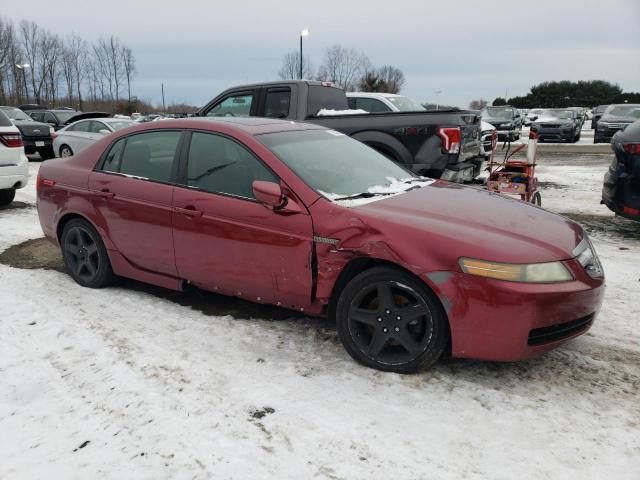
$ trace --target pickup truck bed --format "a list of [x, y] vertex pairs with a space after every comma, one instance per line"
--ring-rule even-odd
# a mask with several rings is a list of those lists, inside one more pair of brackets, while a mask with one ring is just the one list
[[[468, 181], [480, 174], [484, 157], [480, 137], [480, 114], [475, 111], [449, 110], [352, 114], [339, 114], [339, 110], [348, 110], [347, 98], [343, 90], [328, 83], [302, 80], [266, 83], [236, 87], [226, 90], [198, 111], [199, 116], [254, 116], [286, 119], [318, 124], [334, 129], [365, 143], [398, 163], [419, 174], [456, 181]], [[318, 116], [318, 111], [323, 110], [335, 110], [329, 115]]]

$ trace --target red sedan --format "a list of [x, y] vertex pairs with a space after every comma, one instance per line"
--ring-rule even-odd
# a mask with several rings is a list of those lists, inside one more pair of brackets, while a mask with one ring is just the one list
[[44, 234], [61, 248], [68, 273], [82, 286], [101, 288], [118, 275], [177, 290], [191, 284], [204, 289], [328, 317], [335, 322], [344, 347], [358, 362], [383, 370], [407, 373], [433, 364], [447, 348], [453, 356], [505, 361], [529, 358], [556, 347], [590, 328], [604, 296], [604, 275], [594, 249], [582, 228], [568, 219], [527, 204], [475, 188], [418, 177], [368, 147], [340, 133], [317, 126], [259, 118], [216, 120], [202, 118], [149, 123], [114, 133], [74, 157], [46, 162], [41, 166], [38, 181], [38, 212]]

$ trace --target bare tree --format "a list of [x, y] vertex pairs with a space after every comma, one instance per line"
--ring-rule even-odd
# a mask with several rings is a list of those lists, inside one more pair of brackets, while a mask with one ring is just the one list
[[469, 109], [477, 110], [481, 110], [483, 109], [487, 106], [489, 102], [488, 101], [481, 98], [480, 99], [471, 101], [469, 104]]
[[121, 55], [127, 86], [128, 102], [128, 106], [129, 114], [133, 113], [131, 105], [131, 83], [132, 79], [136, 72], [135, 58], [131, 49], [125, 46], [122, 47]]
[[386, 65], [375, 70], [385, 88], [385, 93], [391, 93], [395, 94], [399, 93], [405, 82], [404, 73], [399, 69], [390, 65]]
[[[294, 79], [298, 79], [299, 75], [300, 61], [300, 53], [297, 51], [290, 51], [283, 58], [281, 67], [278, 73], [279, 78], [283, 80]], [[303, 78], [309, 79], [313, 77], [312, 66], [310, 59], [306, 56], [303, 56]]]
[[[20, 31], [22, 47], [25, 57], [30, 66], [31, 86], [36, 103], [39, 103], [40, 88], [36, 88], [37, 69], [39, 68], [37, 61], [40, 55], [39, 51], [41, 43], [40, 38], [41, 36], [40, 29], [36, 23], [23, 20], [20, 24]], [[26, 96], [28, 97], [29, 92], [25, 81]], [[25, 75], [23, 69], [23, 76]]]
[[318, 79], [324, 81], [332, 81], [348, 91], [352, 91], [357, 88], [360, 78], [364, 74], [370, 69], [370, 61], [363, 53], [359, 52], [352, 48], [346, 48], [338, 44], [326, 48], [323, 62], [320, 67], [318, 75]]

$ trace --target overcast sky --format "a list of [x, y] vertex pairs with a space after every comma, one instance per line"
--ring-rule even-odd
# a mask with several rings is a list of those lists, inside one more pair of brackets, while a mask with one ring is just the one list
[[472, 99], [526, 94], [531, 85], [547, 80], [578, 80], [601, 79], [617, 83], [626, 91], [640, 91], [640, 0], [546, 0], [526, 1], [470, 0], [414, 1], [294, 0], [273, 1], [159, 0], [24, 0], [12, 4], [21, 8], [1, 8], [0, 15], [19, 21], [25, 17], [62, 36], [73, 32], [89, 40], [114, 34], [132, 48], [137, 60], [138, 71], [132, 90], [140, 97], [160, 102], [160, 83], [164, 82], [167, 101], [201, 105], [225, 88], [242, 83], [275, 80], [284, 53], [298, 48], [300, 29], [309, 28], [311, 35], [305, 38], [305, 55], [309, 55], [315, 69], [320, 65], [325, 47], [338, 43], [364, 52], [375, 65], [391, 64], [403, 70], [407, 81], [402, 93], [421, 101], [433, 101], [465, 107]]

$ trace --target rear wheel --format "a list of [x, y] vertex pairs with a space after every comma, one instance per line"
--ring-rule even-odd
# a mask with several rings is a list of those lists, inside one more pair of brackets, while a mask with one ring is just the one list
[[337, 329], [345, 349], [357, 361], [367, 366], [381, 370], [402, 373], [408, 373], [430, 366], [437, 361], [447, 345], [448, 331], [446, 315], [435, 295], [427, 286], [408, 273], [390, 267], [376, 267], [361, 273], [352, 279], [342, 292], [338, 301], [336, 312]]
[[93, 288], [100, 288], [109, 284], [113, 278], [113, 273], [106, 249], [97, 231], [85, 220], [77, 218], [69, 221], [64, 227], [61, 238], [62, 254], [67, 269], [76, 282], [83, 286]]
[[0, 191], [0, 205], [7, 205], [13, 201], [15, 197], [15, 193], [16, 193], [15, 189], [3, 189], [1, 190]]
[[59, 153], [60, 153], [60, 157], [68, 157], [73, 156], [73, 152], [71, 148], [67, 145], [61, 145]]

